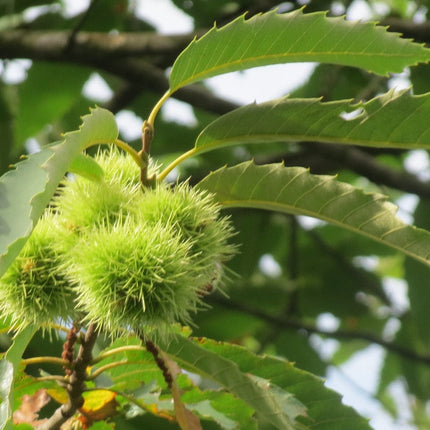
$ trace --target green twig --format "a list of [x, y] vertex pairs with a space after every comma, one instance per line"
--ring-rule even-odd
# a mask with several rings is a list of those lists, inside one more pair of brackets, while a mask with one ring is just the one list
[[91, 374], [86, 377], [86, 380], [91, 381], [97, 378], [99, 375], [108, 370], [118, 367], [131, 364], [137, 364], [141, 363], [140, 361], [136, 362], [126, 361], [120, 361], [116, 362], [110, 363], [100, 367]]
[[70, 367], [70, 363], [68, 361], [58, 357], [44, 356], [40, 356], [42, 357], [34, 357], [22, 360], [21, 363], [26, 366], [34, 364], [42, 364], [46, 363], [55, 364], [66, 367]]
[[101, 354], [93, 360], [91, 364], [93, 365], [98, 363], [106, 358], [110, 357], [110, 356], [129, 351], [146, 351], [146, 350], [143, 346], [137, 345], [129, 345], [127, 346], [119, 347], [108, 351], [102, 354]]
[[147, 123], [152, 127], [154, 127], [154, 124], [156, 116], [164, 103], [171, 95], [172, 94], [170, 90], [169, 90], [164, 93], [164, 94], [156, 104], [152, 110], [148, 118]]
[[112, 141], [100, 140], [94, 140], [82, 149], [86, 149], [92, 146], [101, 145], [106, 145], [113, 144], [120, 148], [130, 155], [134, 160], [139, 167], [141, 168], [144, 166], [143, 161], [138, 152], [133, 148], [125, 142], [124, 142], [119, 139], [116, 139]]
[[161, 181], [165, 179], [169, 173], [183, 161], [188, 158], [196, 154], [197, 152], [196, 148], [194, 148], [184, 153], [167, 166], [157, 177], [157, 180]]

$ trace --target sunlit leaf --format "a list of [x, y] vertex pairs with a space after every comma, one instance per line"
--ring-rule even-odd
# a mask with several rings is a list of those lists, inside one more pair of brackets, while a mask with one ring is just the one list
[[250, 161], [233, 167], [220, 169], [210, 174], [199, 183], [199, 187], [216, 194], [217, 200], [226, 207], [251, 207], [314, 217], [350, 230], [392, 247], [408, 255], [425, 264], [430, 265], [430, 232], [406, 224], [395, 216], [397, 208], [382, 195], [366, 193], [348, 184], [337, 181], [334, 176], [312, 175], [308, 169], [298, 167], [286, 168], [281, 164], [257, 166]]
[[[370, 430], [367, 422], [350, 408], [342, 405], [339, 395], [323, 386], [323, 381], [309, 373], [299, 370], [286, 360], [267, 356], [258, 356], [242, 347], [202, 338], [196, 339], [186, 339], [178, 335], [165, 349], [184, 368], [202, 375], [219, 383], [232, 393], [246, 401], [260, 415], [270, 422], [277, 428], [285, 430], [289, 428], [297, 429], [316, 428], [320, 430], [331, 430], [338, 427], [350, 430]], [[253, 384], [255, 388], [250, 387], [249, 382]], [[291, 427], [286, 427], [286, 422]], [[281, 422], [287, 417], [287, 421]]]
[[298, 416], [306, 414], [306, 408], [291, 394], [285, 392], [285, 398], [279, 398], [272, 390], [269, 382], [262, 384], [241, 371], [237, 364], [220, 356], [219, 354], [208, 351], [192, 341], [177, 335], [174, 340], [164, 347], [167, 353], [188, 370], [195, 372], [215, 381], [232, 393], [243, 400], [275, 427], [282, 430], [295, 429], [295, 423]]
[[170, 87], [172, 91], [191, 83], [217, 75], [264, 65], [295, 62], [324, 62], [359, 67], [383, 75], [392, 72], [402, 72], [405, 67], [430, 59], [430, 52], [422, 46], [400, 38], [397, 34], [387, 32], [384, 27], [377, 26], [373, 23], [348, 22], [341, 18], [327, 18], [325, 13], [321, 12], [306, 14], [302, 9], [280, 15], [274, 11], [258, 15], [246, 21], [243, 15], [220, 29], [212, 28], [206, 35], [194, 41], [183, 51], [174, 64], [170, 77]]
[[108, 143], [113, 141], [117, 138], [118, 132], [114, 116], [106, 110], [97, 107], [90, 114], [83, 117], [82, 127], [77, 131], [67, 133], [63, 142], [57, 145], [48, 147], [40, 152], [32, 155], [17, 165], [16, 169], [8, 172], [0, 178], [0, 276], [4, 273], [21, 249], [51, 198], [72, 160], [86, 147], [94, 143]]

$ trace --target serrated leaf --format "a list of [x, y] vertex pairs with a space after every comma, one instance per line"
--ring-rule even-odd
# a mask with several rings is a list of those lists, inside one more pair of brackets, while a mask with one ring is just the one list
[[246, 162], [233, 167], [220, 169], [210, 174], [199, 183], [198, 187], [216, 194], [216, 199], [226, 207], [250, 207], [314, 217], [350, 230], [396, 249], [430, 266], [430, 232], [406, 224], [394, 215], [398, 209], [395, 205], [387, 201], [385, 196], [378, 194], [369, 194], [348, 184], [337, 181], [333, 176], [311, 174], [308, 169], [297, 167], [285, 168], [282, 164], [257, 166], [251, 162]]
[[[130, 391], [135, 389], [143, 384], [149, 384], [155, 380], [160, 388], [167, 386], [163, 377], [157, 366], [151, 353], [142, 348], [140, 339], [132, 337], [125, 339], [118, 339], [107, 348], [102, 351], [102, 355], [107, 354], [105, 358], [93, 366], [92, 370], [95, 371], [102, 366], [108, 366], [104, 374], [110, 377], [110, 383], [105, 382], [103, 386], [113, 390]], [[120, 363], [120, 366], [115, 367], [114, 363]], [[119, 352], [111, 354], [112, 350]], [[109, 368], [110, 364], [113, 367]]]
[[[412, 259], [406, 259], [404, 264], [405, 274], [405, 279], [408, 285], [408, 295], [410, 303], [410, 314], [416, 324], [417, 330], [417, 335], [428, 349], [430, 345], [428, 334], [430, 329], [430, 322], [428, 316], [428, 304], [430, 301], [430, 290], [427, 281], [429, 274], [429, 270]], [[430, 229], [430, 221], [429, 217], [430, 209], [430, 201], [422, 199], [415, 210], [414, 215], [414, 222], [419, 226], [426, 229]]]
[[[112, 389], [131, 393], [132, 397], [137, 401], [142, 409], [164, 418], [173, 419], [174, 415], [172, 400], [167, 397], [167, 391], [161, 389], [167, 386], [160, 370], [156, 364], [152, 355], [143, 348], [135, 349], [126, 349], [130, 347], [139, 347], [141, 343], [140, 339], [133, 337], [125, 339], [118, 339], [108, 348], [101, 353], [107, 356], [91, 368], [96, 371], [99, 366], [108, 366], [103, 379], [103, 386], [108, 386]], [[217, 390], [200, 390], [185, 374], [177, 375], [178, 386], [183, 393], [181, 398], [187, 408], [207, 420], [212, 420], [216, 422], [224, 429], [229, 430], [240, 428], [253, 429], [256, 422], [252, 418], [253, 410], [240, 400], [228, 393]], [[121, 366], [108, 368], [114, 363], [121, 363]], [[106, 376], [111, 376], [113, 384], [108, 383]], [[119, 351], [113, 355], [112, 351]]]
[[2, 276], [21, 249], [51, 198], [59, 182], [67, 170], [72, 160], [85, 148], [92, 144], [113, 142], [117, 137], [118, 131], [114, 116], [108, 111], [97, 107], [90, 114], [83, 117], [83, 123], [80, 130], [65, 134], [65, 140], [57, 145], [46, 148], [40, 152], [32, 155], [18, 164], [15, 170], [8, 172], [0, 178], [0, 276]]
[[[239, 346], [203, 338], [195, 339], [185, 339], [178, 335], [165, 349], [171, 355], [186, 369], [201, 374], [221, 384], [231, 392], [244, 400], [265, 418], [274, 419], [281, 417], [277, 415], [270, 415], [275, 404], [282, 409], [277, 414], [285, 414], [289, 411], [288, 416], [296, 420], [291, 424], [293, 429], [304, 429], [311, 428], [321, 430], [331, 430], [335, 428], [346, 428], [350, 430], [370, 430], [366, 420], [358, 415], [354, 410], [346, 406], [342, 405], [340, 397], [337, 393], [324, 387], [322, 380], [311, 374], [296, 368], [286, 360], [267, 356], [258, 356], [244, 348]], [[274, 401], [270, 409], [266, 409], [265, 402], [258, 396], [262, 393], [247, 391], [249, 387], [241, 378], [237, 378], [237, 371], [243, 376], [247, 376]], [[290, 428], [280, 426], [271, 421], [276, 427], [284, 430]], [[304, 404], [306, 408], [306, 414], [299, 411]]]
[[201, 390], [194, 385], [191, 390], [186, 390], [181, 399], [186, 403], [188, 408], [195, 412], [202, 418], [215, 421], [222, 429], [227, 430], [242, 429], [253, 430], [257, 430], [257, 421], [253, 419], [254, 410], [247, 405], [240, 399], [227, 392], [219, 390]]
[[[375, 98], [366, 103], [354, 104], [347, 100], [323, 102], [319, 99], [294, 99], [284, 98], [264, 103], [244, 106], [222, 116], [207, 126], [200, 134], [195, 144], [195, 153], [200, 153], [226, 146], [240, 144], [285, 141], [308, 141], [327, 142], [388, 148], [430, 148], [430, 93], [418, 96], [411, 96], [408, 91], [390, 92]], [[349, 120], [342, 114], [357, 111], [357, 116]]]
[[264, 65], [295, 62], [322, 62], [359, 67], [378, 74], [385, 75], [390, 72], [402, 72], [405, 67], [430, 60], [430, 51], [420, 45], [399, 37], [394, 33], [387, 32], [385, 27], [376, 27], [374, 23], [348, 22], [341, 18], [327, 18], [324, 12], [305, 14], [302, 9], [280, 15], [274, 11], [258, 15], [246, 21], [243, 15], [220, 29], [212, 28], [207, 34], [191, 43], [181, 54], [174, 63], [170, 77], [171, 92], [191, 83], [217, 75]]
[[272, 391], [271, 385], [267, 380], [263, 385], [242, 371], [233, 361], [223, 358], [218, 354], [206, 350], [196, 343], [177, 334], [170, 343], [164, 346], [164, 350], [182, 366], [186, 369], [204, 376], [220, 384], [234, 395], [243, 400], [270, 423], [280, 430], [292, 430], [301, 428], [296, 421], [299, 416], [306, 414], [306, 407], [289, 393], [282, 393], [286, 396], [281, 398]]
[[13, 426], [11, 420], [13, 411], [14, 379], [17, 372], [23, 354], [35, 331], [35, 327], [28, 327], [15, 336], [13, 344], [8, 350], [5, 355], [0, 361], [0, 430], [12, 430]]

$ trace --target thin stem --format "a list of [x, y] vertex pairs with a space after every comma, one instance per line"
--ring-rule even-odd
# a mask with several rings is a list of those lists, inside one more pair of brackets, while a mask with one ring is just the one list
[[51, 329], [59, 331], [63, 331], [63, 332], [67, 333], [69, 332], [69, 328], [66, 327], [58, 324], [48, 324], [45, 326]]
[[90, 143], [91, 144], [86, 145], [83, 149], [86, 149], [92, 146], [101, 145], [106, 145], [113, 144], [117, 146], [123, 150], [131, 156], [139, 167], [142, 168], [144, 165], [143, 161], [136, 150], [129, 145], [125, 142], [124, 142], [119, 139], [116, 139], [112, 141], [100, 140], [95, 140]]
[[57, 381], [61, 383], [66, 384], [68, 383], [68, 378], [58, 375], [49, 375], [51, 376], [35, 377], [34, 382], [34, 383], [46, 381]]
[[91, 381], [95, 379], [101, 374], [106, 371], [114, 368], [130, 364], [130, 361], [118, 361], [120, 362], [116, 362], [110, 363], [100, 367], [91, 374], [86, 377], [86, 380]]
[[144, 187], [152, 187], [155, 183], [155, 174], [150, 177], [148, 177], [149, 158], [150, 148], [154, 134], [154, 130], [152, 125], [146, 120], [145, 120], [142, 127], [142, 148], [138, 154], [142, 161], [141, 171], [140, 178], [141, 182]]
[[131, 155], [134, 160], [139, 167], [143, 169], [144, 165], [142, 158], [141, 158], [136, 150], [126, 143], [118, 139], [116, 139], [113, 143], [117, 146], [122, 149], [130, 155]]
[[41, 364], [46, 363], [57, 364], [61, 366], [68, 367], [70, 367], [70, 363], [68, 361], [58, 357], [44, 356], [40, 357], [34, 357], [22, 360], [21, 363], [26, 366], [34, 364]]
[[172, 93], [171, 92], [169, 88], [159, 100], [154, 107], [151, 112], [148, 118], [147, 122], [150, 126], [154, 127], [155, 118], [165, 101], [170, 97]]
[[343, 339], [350, 340], [355, 339], [362, 340], [382, 346], [388, 351], [413, 361], [430, 364], [430, 354], [422, 354], [396, 343], [386, 340], [371, 333], [340, 329], [332, 331], [323, 329], [307, 324], [295, 319], [270, 315], [258, 309], [241, 304], [221, 299], [211, 299], [211, 302], [251, 315], [270, 323], [287, 329], [304, 330], [311, 334], [318, 334], [336, 339]]
[[120, 347], [110, 350], [102, 354], [101, 354], [93, 360], [91, 364], [93, 365], [98, 363], [106, 358], [119, 353], [129, 351], [146, 351], [146, 350], [143, 346], [137, 345], [127, 345], [129, 346]]
[[165, 179], [170, 172], [183, 161], [188, 158], [196, 154], [198, 149], [194, 148], [184, 153], [167, 166], [157, 177], [157, 180], [161, 181]]

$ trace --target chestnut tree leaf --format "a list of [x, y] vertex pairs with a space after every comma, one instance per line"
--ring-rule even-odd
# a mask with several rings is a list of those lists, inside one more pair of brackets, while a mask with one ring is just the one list
[[29, 326], [15, 336], [13, 343], [0, 361], [0, 430], [12, 430], [13, 426], [12, 423], [14, 384], [14, 380], [17, 373], [22, 356], [35, 331], [34, 327]]
[[0, 277], [19, 253], [51, 198], [64, 174], [68, 169], [70, 164], [83, 149], [93, 144], [114, 142], [118, 135], [118, 130], [113, 114], [104, 109], [96, 108], [90, 114], [83, 117], [83, 123], [80, 130], [66, 133], [62, 142], [44, 149], [38, 153], [31, 155], [25, 160], [17, 164], [16, 169], [8, 172], [0, 178]]
[[207, 351], [190, 340], [177, 335], [170, 343], [164, 346], [165, 352], [187, 370], [204, 376], [220, 384], [226, 389], [237, 397], [242, 399], [268, 421], [278, 429], [283, 430], [294, 430], [297, 416], [306, 414], [306, 407], [297, 400], [293, 395], [285, 393], [287, 398], [281, 400], [270, 390], [270, 384], [263, 386], [257, 383], [248, 375], [242, 372], [236, 363], [222, 357], [218, 354]]
[[[350, 100], [323, 102], [319, 99], [305, 99], [283, 98], [264, 103], [243, 106], [220, 117], [208, 125], [199, 135], [195, 144], [195, 154], [227, 146], [240, 144], [288, 141], [302, 141], [327, 142], [385, 148], [403, 148], [407, 149], [430, 148], [430, 93], [413, 97], [407, 90], [398, 92], [390, 91], [365, 103], [352, 104]], [[352, 118], [347, 116], [353, 112]]]
[[328, 18], [324, 12], [304, 14], [302, 8], [288, 13], [279, 14], [274, 10], [245, 20], [245, 15], [239, 17], [230, 23], [219, 29], [214, 27], [202, 37], [193, 41], [180, 55], [174, 63], [170, 77], [170, 86], [171, 92], [191, 83], [225, 73], [266, 65], [296, 62], [320, 62], [359, 67], [381, 75], [386, 75], [390, 72], [402, 72], [405, 67], [430, 60], [430, 50], [409, 40], [400, 38], [398, 34], [387, 32], [386, 28], [367, 22], [348, 22], [343, 17]]
[[406, 224], [396, 216], [397, 207], [388, 201], [385, 196], [375, 193], [367, 193], [349, 184], [338, 181], [334, 176], [310, 174], [309, 169], [298, 167], [287, 168], [280, 164], [258, 166], [251, 162], [245, 162], [233, 167], [224, 167], [206, 176], [197, 186], [201, 189], [205, 189], [215, 194], [218, 201], [226, 207], [257, 208], [313, 217], [339, 226], [387, 245], [406, 254], [430, 267], [430, 232]]
[[255, 410], [257, 414], [279, 429], [285, 430], [290, 429], [300, 430], [314, 428], [321, 430], [330, 430], [336, 427], [354, 430], [370, 430], [368, 423], [351, 408], [342, 404], [340, 395], [329, 389], [325, 388], [323, 380], [307, 372], [295, 368], [293, 364], [283, 359], [266, 356], [259, 356], [239, 346], [203, 338], [189, 339], [176, 334], [171, 341], [162, 347], [182, 368], [208, 378], [218, 383], [230, 392], [243, 400]]

